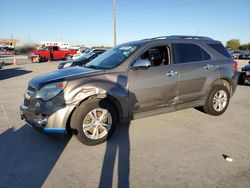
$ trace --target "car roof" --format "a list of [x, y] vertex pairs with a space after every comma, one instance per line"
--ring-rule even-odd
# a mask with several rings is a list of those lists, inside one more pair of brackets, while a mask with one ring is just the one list
[[141, 40], [133, 41], [121, 44], [122, 45], [129, 45], [133, 46], [133, 45], [137, 46], [141, 46], [150, 43], [156, 43], [160, 41], [175, 41], [182, 42], [180, 41], [187, 42], [193, 41], [196, 42], [200, 42], [200, 41], [208, 43], [217, 43], [220, 41], [217, 41], [209, 37], [201, 36], [196, 36], [178, 35], [174, 35], [170, 36], [162, 36], [150, 38], [143, 39]]

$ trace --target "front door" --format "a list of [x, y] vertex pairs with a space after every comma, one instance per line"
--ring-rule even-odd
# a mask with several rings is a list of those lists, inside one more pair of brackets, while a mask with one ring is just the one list
[[175, 104], [179, 101], [177, 100], [178, 92], [178, 74], [175, 70], [176, 65], [172, 64], [170, 56], [170, 48], [167, 46], [157, 46], [149, 49], [141, 55], [138, 59], [146, 59], [151, 62], [151, 66], [148, 68], [139, 68], [135, 70], [130, 69], [128, 73], [129, 85], [129, 92], [130, 100], [133, 104], [130, 105], [134, 107], [134, 113], [141, 112], [160, 108]]
[[61, 59], [62, 57], [61, 56], [61, 52], [58, 47], [59, 46], [53, 46], [53, 54], [52, 59]]

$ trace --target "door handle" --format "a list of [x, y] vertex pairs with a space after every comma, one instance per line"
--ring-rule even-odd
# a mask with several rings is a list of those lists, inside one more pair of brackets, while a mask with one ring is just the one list
[[179, 73], [175, 71], [170, 71], [164, 75], [172, 77], [174, 76]]
[[210, 69], [214, 67], [213, 65], [207, 64], [207, 65], [203, 67], [206, 69]]

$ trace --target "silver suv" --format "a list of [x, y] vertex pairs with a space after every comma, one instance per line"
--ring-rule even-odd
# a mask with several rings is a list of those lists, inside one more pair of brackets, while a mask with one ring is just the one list
[[221, 115], [227, 108], [231, 97], [235, 91], [237, 83], [236, 75], [237, 71], [237, 64], [220, 42], [207, 37], [189, 36], [164, 36], [160, 37], [147, 39], [122, 44], [115, 47], [102, 54], [95, 59], [85, 65], [85, 67], [74, 67], [56, 71], [36, 77], [29, 82], [24, 101], [20, 108], [21, 110], [21, 118], [34, 127], [38, 127], [45, 132], [71, 132], [76, 135], [80, 142], [89, 145], [94, 145], [104, 142], [112, 133], [122, 119], [131, 119], [160, 114], [186, 108], [195, 107], [202, 107], [205, 112], [212, 115]]

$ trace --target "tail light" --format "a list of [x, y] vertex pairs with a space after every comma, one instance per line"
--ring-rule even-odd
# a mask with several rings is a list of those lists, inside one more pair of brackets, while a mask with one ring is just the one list
[[238, 70], [238, 63], [236, 61], [232, 61], [234, 62], [231, 64], [233, 64], [233, 68], [234, 72], [237, 72]]

